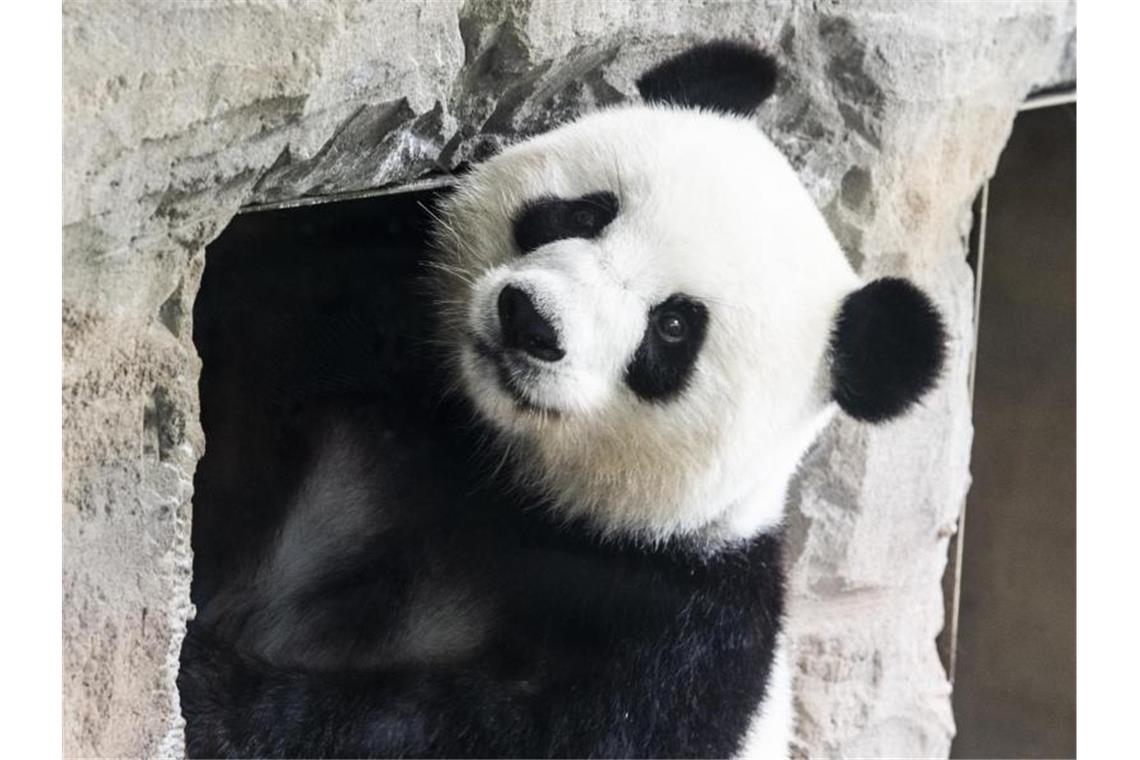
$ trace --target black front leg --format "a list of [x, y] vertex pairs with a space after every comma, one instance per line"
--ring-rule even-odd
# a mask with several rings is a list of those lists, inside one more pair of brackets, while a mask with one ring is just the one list
[[762, 687], [767, 663], [754, 651], [713, 649], [694, 652], [679, 641], [616, 651], [595, 662], [555, 661], [556, 671], [535, 676], [484, 661], [460, 667], [421, 666], [364, 673], [313, 672], [281, 668], [238, 654], [192, 625], [184, 647], [179, 685], [186, 722], [187, 750], [190, 757], [626, 757], [729, 756], [736, 750], [759, 694], [751, 691]]
[[376, 673], [319, 673], [279, 668], [237, 653], [192, 625], [183, 648], [179, 686], [186, 722], [187, 752], [190, 757], [341, 757], [484, 756], [506, 754], [540, 754], [533, 704], [502, 684], [494, 685], [482, 672], [466, 669], [392, 670]]

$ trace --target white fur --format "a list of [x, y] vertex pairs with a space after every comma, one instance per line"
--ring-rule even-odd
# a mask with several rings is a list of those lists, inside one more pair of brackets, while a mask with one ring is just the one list
[[[633, 534], [655, 540], [682, 533], [730, 539], [749, 536], [777, 524], [782, 514], [785, 486], [807, 447], [831, 414], [826, 354], [831, 326], [842, 299], [860, 284], [823, 219], [786, 160], [749, 120], [692, 110], [639, 105], [605, 110], [508, 149], [471, 171], [443, 208], [438, 229], [441, 295], [448, 307], [444, 341], [453, 347], [461, 381], [482, 414], [505, 435], [517, 457], [517, 469], [546, 491], [565, 514], [588, 517], [601, 531]], [[691, 382], [679, 398], [663, 403], [645, 403], [625, 385], [623, 375], [646, 328], [648, 309], [676, 292], [703, 300], [710, 314], [707, 336]], [[495, 299], [506, 283], [522, 286], [559, 331], [566, 358], [556, 363], [532, 362], [525, 371], [525, 407], [504, 390], [492, 366], [472, 348], [476, 339], [495, 345], [500, 338]], [[513, 245], [511, 220], [526, 201], [546, 194], [570, 198], [601, 191], [611, 191], [619, 198], [619, 213], [598, 239], [558, 240], [522, 257]]]
[[775, 651], [764, 701], [760, 705], [749, 729], [738, 757], [759, 760], [779, 760], [789, 758], [790, 746], [794, 725], [794, 714], [792, 700], [792, 680], [786, 641], [782, 638]]

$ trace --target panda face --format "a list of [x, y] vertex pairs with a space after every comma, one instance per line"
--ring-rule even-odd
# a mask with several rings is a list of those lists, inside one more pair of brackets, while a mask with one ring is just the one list
[[832, 411], [827, 359], [831, 328], [844, 297], [859, 284], [822, 218], [786, 161], [748, 119], [673, 106], [640, 106], [603, 111], [509, 149], [474, 169], [442, 206], [438, 231], [438, 280], [444, 332], [460, 385], [484, 418], [505, 436], [517, 472], [569, 515], [586, 517], [601, 529], [658, 539], [682, 533], [747, 535], [779, 519], [785, 485], [800, 456]]

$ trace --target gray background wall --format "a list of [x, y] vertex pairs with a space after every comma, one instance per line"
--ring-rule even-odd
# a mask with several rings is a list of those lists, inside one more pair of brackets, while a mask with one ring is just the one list
[[793, 636], [801, 754], [946, 756], [953, 731], [949, 690], [933, 641], [942, 624], [941, 570], [966, 488], [971, 431], [965, 379], [972, 344], [971, 275], [964, 258], [970, 201], [996, 162], [1019, 102], [1031, 88], [1072, 75], [1076, 15], [1072, 3], [765, 3], [482, 0], [411, 3], [148, 2], [64, 2], [64, 663], [65, 751], [70, 755], [180, 754], [182, 732], [173, 680], [188, 604], [191, 481], [202, 447], [189, 319], [205, 248], [241, 205], [404, 182], [596, 106], [629, 97], [636, 73], [694, 40], [722, 36], [751, 40], [775, 50], [784, 62], [786, 81], [758, 121], [793, 161], [855, 265], [866, 275], [911, 275], [932, 293], [948, 317], [953, 340], [948, 368], [939, 391], [909, 419], [880, 429], [838, 420], [810, 454], [793, 488], [790, 517]]

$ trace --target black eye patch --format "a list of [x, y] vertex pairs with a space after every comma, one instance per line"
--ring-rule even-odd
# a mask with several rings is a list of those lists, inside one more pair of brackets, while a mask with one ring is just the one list
[[616, 218], [618, 210], [618, 199], [612, 192], [596, 192], [574, 199], [565, 199], [547, 196], [535, 199], [527, 203], [516, 216], [513, 227], [515, 241], [521, 253], [527, 253], [554, 241], [572, 238], [594, 239]]
[[689, 382], [707, 331], [708, 311], [702, 303], [682, 294], [674, 294], [650, 310], [646, 331], [626, 371], [626, 383], [635, 394], [644, 400], [657, 402], [669, 400], [679, 394]]

